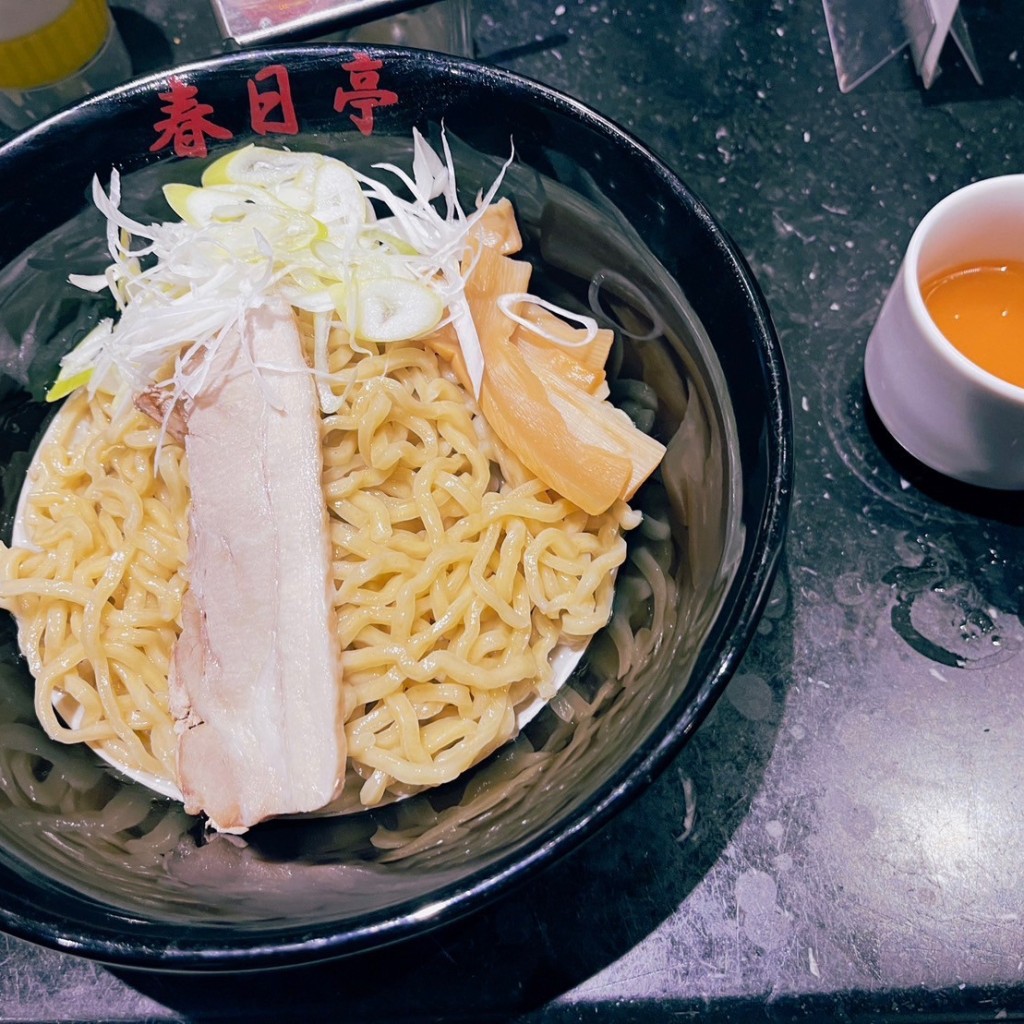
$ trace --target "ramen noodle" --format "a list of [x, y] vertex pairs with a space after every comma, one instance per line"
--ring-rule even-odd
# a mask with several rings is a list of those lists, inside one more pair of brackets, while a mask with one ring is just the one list
[[[516, 706], [532, 696], [551, 697], [549, 654], [565, 636], [583, 640], [608, 621], [614, 569], [626, 558], [620, 528], [632, 522], [626, 506], [589, 518], [518, 468], [506, 470], [523, 482], [490, 490], [496, 455], [479, 416], [473, 416], [460, 385], [443, 377], [436, 355], [412, 345], [366, 355], [340, 345], [331, 353], [345, 405], [323, 419], [324, 491], [328, 501], [351, 768], [364, 778], [362, 802], [377, 803], [389, 788], [446, 782], [514, 734]], [[37, 458], [24, 515], [33, 550], [14, 548], [5, 554], [0, 594], [18, 617], [22, 647], [36, 680], [36, 711], [49, 736], [68, 742], [89, 742], [117, 764], [173, 781], [175, 745], [166, 681], [186, 580], [188, 481], [182, 446], [164, 441], [158, 474], [153, 465], [160, 427], [132, 407], [115, 415], [112, 395], [72, 395]], [[62, 722], [53, 704], [65, 694], [75, 702], [74, 727]]]
[[[545, 483], [495, 431], [474, 391], [474, 377], [439, 327], [436, 344], [421, 339], [374, 341], [334, 319], [328, 331], [323, 316], [296, 309], [307, 362], [317, 375], [323, 492], [328, 514], [332, 607], [342, 672], [341, 695], [349, 784], [364, 807], [450, 781], [517, 735], [517, 709], [555, 694], [552, 653], [566, 646], [583, 646], [610, 618], [616, 570], [627, 557], [623, 533], [641, 520], [622, 498], [599, 512], [587, 512]], [[0, 550], [0, 603], [17, 617], [20, 646], [35, 678], [35, 711], [48, 736], [63, 743], [84, 742], [122, 769], [174, 793], [179, 726], [169, 705], [168, 674], [182, 626], [182, 600], [189, 586], [189, 472], [185, 447], [165, 419], [144, 414], [108, 381], [71, 393], [39, 449], [29, 475], [19, 520], [23, 543]]]

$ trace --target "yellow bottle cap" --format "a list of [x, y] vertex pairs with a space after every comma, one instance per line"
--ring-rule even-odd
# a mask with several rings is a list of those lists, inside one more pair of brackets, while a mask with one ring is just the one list
[[72, 0], [70, 6], [53, 21], [39, 29], [18, 37], [0, 41], [0, 88], [26, 90], [49, 85], [64, 79], [85, 67], [99, 52], [110, 30], [111, 18], [106, 0]]

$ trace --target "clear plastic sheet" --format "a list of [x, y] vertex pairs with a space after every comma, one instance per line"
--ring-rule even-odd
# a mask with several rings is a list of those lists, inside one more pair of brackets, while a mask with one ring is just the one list
[[959, 0], [822, 0], [840, 90], [848, 93], [908, 46], [925, 88], [930, 88], [940, 72], [939, 60], [947, 39], [952, 37], [979, 84], [982, 79], [965, 20], [959, 8]]

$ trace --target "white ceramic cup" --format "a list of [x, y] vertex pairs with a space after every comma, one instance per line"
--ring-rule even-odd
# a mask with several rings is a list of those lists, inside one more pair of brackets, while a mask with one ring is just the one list
[[886, 429], [916, 459], [942, 474], [970, 484], [1005, 490], [1024, 490], [1024, 389], [993, 375], [966, 357], [941, 333], [927, 311], [920, 287], [922, 281], [966, 263], [1024, 259], [1024, 173], [981, 180], [946, 197], [926, 214], [912, 236], [904, 259], [868, 341], [865, 357], [865, 379], [872, 404]]

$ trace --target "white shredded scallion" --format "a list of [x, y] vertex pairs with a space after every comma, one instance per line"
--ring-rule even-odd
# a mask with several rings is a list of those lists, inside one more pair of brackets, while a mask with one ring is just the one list
[[[453, 155], [442, 130], [440, 154], [415, 130], [411, 173], [389, 163], [374, 168], [396, 177], [402, 188], [394, 191], [380, 175], [369, 177], [321, 154], [260, 149], [252, 156], [268, 166], [279, 160], [279, 173], [213, 185], [216, 201], [201, 187], [170, 185], [164, 191], [181, 220], [144, 224], [123, 212], [121, 178], [114, 169], [106, 193], [97, 178], [93, 183], [93, 201], [106, 220], [106, 242], [111, 261], [103, 274], [71, 275], [70, 282], [91, 293], [110, 292], [119, 315], [98, 325], [62, 361], [60, 381], [70, 382], [61, 395], [87, 379], [90, 392], [106, 389], [124, 403], [155, 384], [179, 401], [194, 399], [205, 385], [207, 357], [230, 331], [241, 327], [248, 313], [274, 296], [313, 316], [315, 331], [313, 374], [324, 413], [338, 408], [328, 380], [326, 350], [329, 323], [339, 317], [355, 341], [360, 283], [371, 278], [410, 280], [435, 293], [455, 331], [474, 391], [478, 398], [485, 370], [482, 349], [464, 289], [473, 265], [463, 266], [471, 230], [493, 201], [515, 154], [513, 150], [470, 213], [459, 203]], [[318, 173], [332, 186], [349, 175], [353, 185], [344, 210], [336, 203], [318, 221], [310, 212], [316, 204]], [[238, 152], [243, 175], [252, 169], [245, 150]]]
[[[497, 303], [499, 308], [504, 315], [529, 331], [555, 344], [565, 348], [585, 347], [593, 341], [598, 331], [597, 321], [592, 317], [571, 311], [540, 297], [527, 293], [506, 293], [498, 298]], [[516, 312], [516, 307], [524, 303], [531, 304], [545, 309], [564, 319], [577, 322], [586, 332], [581, 338], [570, 340], [555, 335]]]

